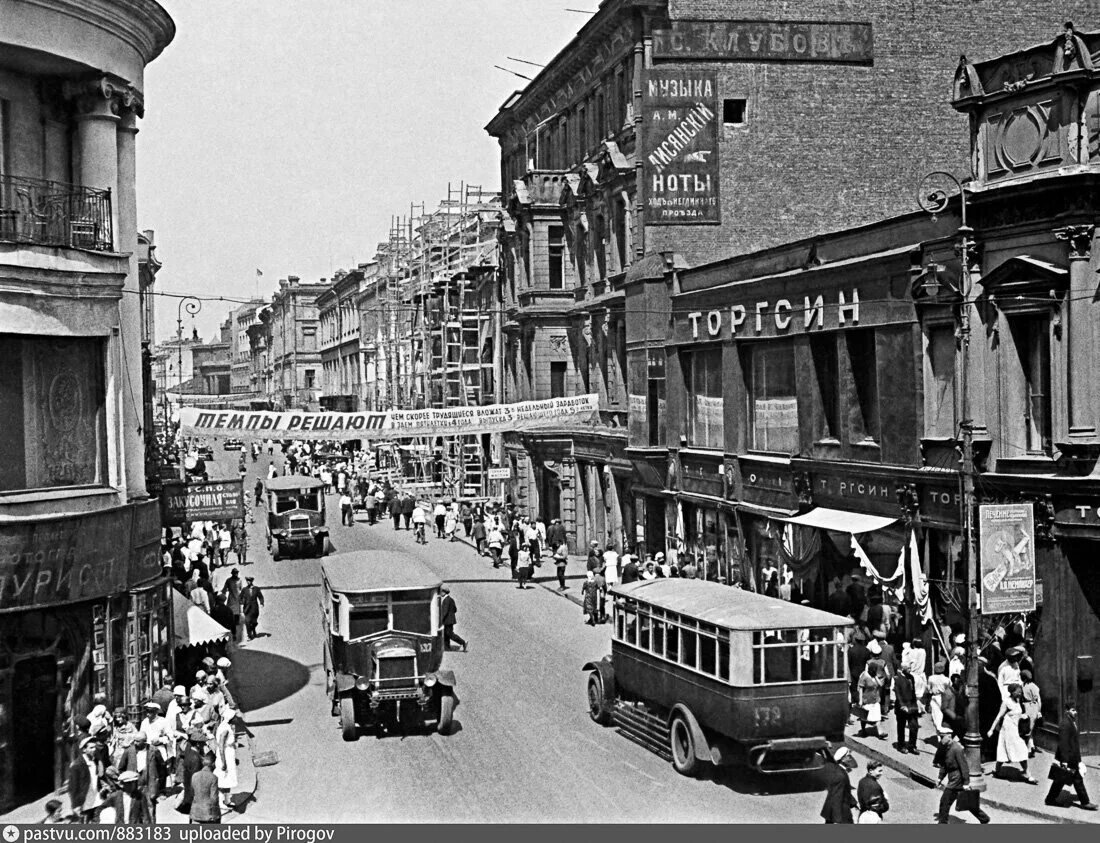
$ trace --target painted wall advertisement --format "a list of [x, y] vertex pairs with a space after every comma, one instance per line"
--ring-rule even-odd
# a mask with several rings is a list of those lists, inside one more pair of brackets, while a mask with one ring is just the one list
[[92, 599], [120, 592], [146, 583], [161, 576], [160, 541], [160, 524], [156, 501], [148, 501], [85, 514], [5, 525], [0, 530], [0, 612], [42, 605], [56, 605]]
[[981, 610], [983, 614], [1013, 613], [1034, 611], [1036, 605], [1036, 565], [1034, 549], [1035, 541], [1033, 507], [1029, 504], [1008, 504], [1004, 505], [983, 505], [979, 507]]
[[715, 70], [681, 69], [674, 70], [650, 69], [647, 74], [643, 99], [644, 181], [645, 220], [647, 225], [718, 224], [720, 219], [717, 75]]
[[243, 482], [239, 479], [202, 482], [176, 483], [165, 483], [161, 495], [162, 521], [165, 526], [178, 526], [191, 521], [228, 521], [243, 518]]

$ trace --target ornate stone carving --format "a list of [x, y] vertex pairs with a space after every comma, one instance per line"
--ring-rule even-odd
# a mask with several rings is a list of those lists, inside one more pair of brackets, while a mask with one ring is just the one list
[[1091, 256], [1093, 237], [1095, 230], [1095, 226], [1088, 224], [1083, 225], [1072, 225], [1053, 231], [1056, 239], [1067, 242], [1069, 249], [1069, 260], [1089, 260]]
[[897, 498], [902, 515], [907, 524], [911, 524], [919, 517], [919, 495], [915, 484], [897, 484], [895, 489]]
[[1052, 73], [1058, 73], [1075, 69], [1093, 69], [1093, 62], [1088, 48], [1081, 37], [1076, 35], [1073, 22], [1066, 22], [1062, 32], [1055, 40], [1055, 52]]
[[551, 335], [549, 338], [550, 347], [552, 351], [566, 353], [568, 346], [568, 339], [566, 335]]
[[813, 506], [812, 480], [808, 472], [797, 472], [792, 472], [792, 486], [797, 497], [800, 505]]
[[63, 87], [63, 96], [73, 102], [78, 113], [85, 115], [92, 115], [103, 112], [104, 107], [111, 114], [116, 116], [129, 112], [135, 113], [138, 117], [144, 117], [144, 102], [142, 94], [132, 86], [114, 76], [102, 75], [97, 77], [80, 81], [66, 81]]
[[727, 500], [732, 500], [736, 498], [736, 477], [737, 467], [735, 461], [731, 458], [726, 458], [723, 463], [723, 485], [724, 495]]

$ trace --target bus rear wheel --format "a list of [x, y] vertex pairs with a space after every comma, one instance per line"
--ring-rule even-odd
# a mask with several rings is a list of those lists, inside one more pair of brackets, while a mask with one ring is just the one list
[[611, 721], [611, 712], [605, 697], [603, 678], [598, 671], [592, 671], [589, 676], [587, 690], [589, 713], [592, 720], [601, 725], [608, 725]]
[[691, 777], [698, 774], [700, 767], [700, 763], [696, 755], [695, 740], [691, 729], [685, 717], [678, 712], [671, 721], [669, 732], [670, 751], [674, 769], [682, 775]]

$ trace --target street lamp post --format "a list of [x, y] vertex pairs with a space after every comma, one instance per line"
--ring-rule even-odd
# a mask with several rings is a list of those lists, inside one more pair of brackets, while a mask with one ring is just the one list
[[961, 513], [967, 569], [967, 652], [966, 681], [967, 703], [963, 744], [971, 777], [971, 788], [984, 792], [986, 786], [981, 765], [981, 748], [982, 738], [979, 713], [979, 669], [980, 611], [978, 585], [979, 556], [974, 521], [976, 503], [973, 428], [969, 389], [969, 353], [973, 282], [970, 263], [974, 248], [973, 229], [967, 225], [967, 197], [964, 185], [951, 173], [936, 171], [923, 178], [918, 191], [918, 202], [921, 208], [934, 216], [947, 208], [951, 197], [948, 190], [936, 183], [942, 180], [954, 185], [958, 192], [960, 204], [960, 219], [958, 251], [961, 263], [959, 293], [959, 393], [962, 460], [960, 475], [961, 495]]
[[[180, 408], [182, 408], [182, 360], [183, 356], [182, 347], [183, 310], [193, 317], [201, 311], [201, 300], [189, 296], [180, 299], [177, 311], [177, 392]], [[185, 464], [186, 452], [181, 430], [177, 429], [177, 433], [179, 448], [179, 461], [180, 479], [186, 481], [187, 477]]]

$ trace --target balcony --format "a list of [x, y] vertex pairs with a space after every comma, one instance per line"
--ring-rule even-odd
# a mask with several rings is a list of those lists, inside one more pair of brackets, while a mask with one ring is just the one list
[[113, 252], [111, 198], [109, 190], [100, 190], [40, 179], [0, 174], [0, 242], [8, 242], [107, 252]]

